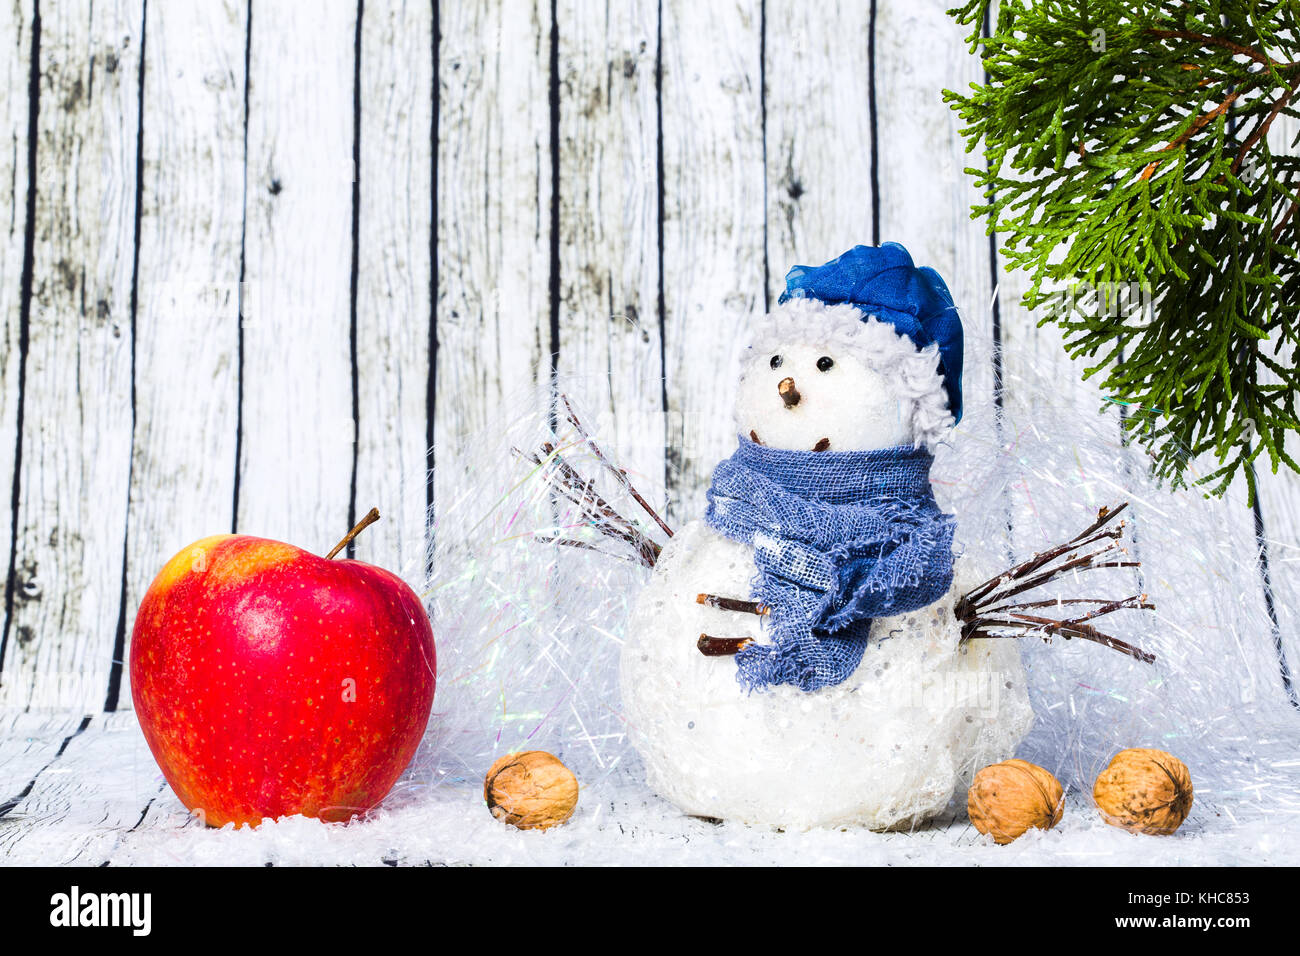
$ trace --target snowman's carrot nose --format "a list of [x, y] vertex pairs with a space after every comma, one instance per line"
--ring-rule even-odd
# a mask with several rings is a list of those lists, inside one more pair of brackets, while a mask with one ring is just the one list
[[798, 404], [801, 396], [795, 385], [794, 381], [792, 377], [786, 377], [779, 382], [778, 387], [778, 391], [784, 403], [788, 407], [792, 407]]

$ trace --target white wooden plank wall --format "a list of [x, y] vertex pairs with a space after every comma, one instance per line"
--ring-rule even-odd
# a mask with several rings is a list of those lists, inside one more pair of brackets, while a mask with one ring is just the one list
[[[650, 487], [666, 487], [675, 521], [698, 514], [711, 468], [731, 447], [731, 363], [745, 324], [780, 292], [790, 265], [821, 262], [856, 243], [896, 239], [946, 277], [976, 341], [1005, 346], [1004, 404], [1011, 420], [1028, 408], [1016, 385], [1031, 369], [1071, 383], [1078, 370], [1016, 304], [1022, 280], [995, 273], [988, 238], [967, 211], [977, 194], [960, 169], [973, 162], [939, 93], [981, 77], [943, 3], [637, 0], [604, 5], [578, 0], [375, 0], [304, 5], [270, 0], [204, 0], [189, 5], [140, 0], [13, 0], [2, 5], [0, 196], [0, 483], [15, 503], [0, 524], [0, 560], [8, 563], [0, 680], [0, 708], [86, 712], [131, 706], [123, 668], [135, 606], [158, 565], [193, 538], [233, 528], [324, 550], [371, 504], [386, 516], [357, 543], [357, 554], [418, 578], [426, 538], [425, 507], [453, 498], [447, 476], [426, 487], [427, 454], [546, 400], [553, 374], [571, 384]], [[1295, 664], [1300, 482], [1261, 471], [1261, 511], [1281, 637]], [[991, 356], [973, 348], [965, 371], [968, 415], [992, 415], [996, 393]], [[1234, 541], [1253, 548], [1255, 517], [1238, 503], [1222, 503]], [[62, 798], [38, 785], [26, 798], [53, 809]], [[28, 97], [34, 57], [39, 97]], [[1258, 578], [1248, 600], [1266, 600]]]
[[559, 86], [559, 378], [597, 417], [598, 427], [623, 454], [638, 483], [649, 491], [662, 485], [665, 436], [662, 393], [657, 127], [658, 5], [648, 0], [633, 0], [624, 4], [557, 3]]
[[137, 0], [60, 3], [40, 13], [40, 108], [36, 121], [35, 218], [32, 227], [31, 296], [23, 308], [23, 416], [16, 444], [18, 503], [11, 552], [0, 706], [103, 707], [123, 617], [124, 559], [130, 467], [133, 449], [133, 292], [143, 5]]
[[[7, 198], [0, 223], [0, 489], [14, 488], [17, 440], [21, 413], [23, 330], [26, 325], [24, 298], [26, 293], [25, 244], [30, 234], [28, 228], [30, 118], [29, 101], [34, 3], [0, 3], [0, 34], [5, 48], [0, 77], [0, 177], [0, 189]], [[0, 566], [4, 566], [7, 581], [13, 582], [7, 559], [13, 554], [13, 521], [0, 518]], [[7, 609], [0, 641], [5, 643], [12, 624]], [[6, 587], [6, 609], [14, 597]]]
[[430, 4], [421, 0], [370, 0], [363, 10], [360, 53], [360, 145], [356, 299], [357, 449], [355, 515], [379, 506], [384, 519], [356, 540], [356, 557], [411, 576], [422, 572], [425, 550], [426, 478], [429, 441], [428, 418], [433, 300], [431, 248], [433, 224], [433, 156], [430, 148], [433, 116], [434, 11]]
[[763, 146], [762, 48], [763, 8], [758, 0], [709, 5], [686, 0], [665, 0], [661, 9], [663, 200], [663, 254], [665, 373], [667, 383], [667, 462], [670, 522], [702, 514], [705, 488], [714, 465], [735, 446], [732, 406], [735, 349], [748, 320], [764, 304], [766, 203]]
[[[449, 446], [488, 427], [512, 412], [546, 400], [554, 344], [551, 234], [554, 225], [551, 211], [554, 152], [551, 130], [551, 10], [538, 0], [473, 0], [439, 7], [437, 167], [436, 324], [437, 348], [432, 416], [434, 445]], [[455, 490], [435, 467], [434, 501], [454, 501]]]
[[767, 297], [773, 304], [785, 288], [785, 273], [795, 264], [821, 264], [855, 245], [874, 241], [872, 89], [870, 7], [862, 2], [813, 5], [790, 0], [765, 4], [766, 29], [763, 43], [766, 85], [764, 101]]
[[[244, 531], [327, 551], [346, 529], [351, 510], [355, 436], [353, 371], [354, 333], [352, 297], [355, 115], [358, 8], [350, 4], [255, 3], [249, 35], [243, 332], [240, 347], [240, 445], [237, 526]], [[286, 69], [285, 64], [308, 64], [308, 69]]]
[[[239, 405], [239, 290], [244, 199], [245, 52], [249, 6], [242, 0], [208, 4], [151, 4], [147, 12], [144, 87], [143, 165], [135, 354], [135, 434], [127, 549], [127, 616], [137, 606], [157, 570], [157, 561], [202, 537], [232, 528]], [[127, 668], [121, 667], [116, 702], [130, 706]]]

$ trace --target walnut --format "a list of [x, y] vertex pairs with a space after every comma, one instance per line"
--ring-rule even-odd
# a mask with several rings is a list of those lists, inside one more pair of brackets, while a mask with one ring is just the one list
[[992, 835], [996, 843], [1004, 845], [1010, 843], [1032, 827], [1047, 829], [1055, 825], [1062, 817], [1064, 791], [1059, 781], [1048, 770], [1023, 760], [1013, 759], [985, 767], [976, 774], [968, 793], [968, 811], [971, 822], [981, 833]]
[[578, 782], [573, 773], [553, 755], [543, 751], [529, 751], [504, 755], [494, 763], [485, 777], [484, 794], [489, 810], [495, 818], [521, 829], [547, 829], [567, 821], [573, 814], [578, 801]]
[[1193, 802], [1193, 788], [1189, 771], [1185, 764], [1171, 754], [1159, 749], [1126, 749], [1117, 754], [1097, 779], [1094, 788], [1094, 799], [1106, 823], [1135, 832], [1159, 835], [1171, 835], [1188, 816]]

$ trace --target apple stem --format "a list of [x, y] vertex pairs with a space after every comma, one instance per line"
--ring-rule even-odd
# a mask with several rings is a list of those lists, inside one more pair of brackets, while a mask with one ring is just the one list
[[349, 544], [359, 533], [372, 524], [379, 520], [380, 514], [376, 508], [372, 508], [347, 534], [326, 556], [327, 559], [332, 559]]

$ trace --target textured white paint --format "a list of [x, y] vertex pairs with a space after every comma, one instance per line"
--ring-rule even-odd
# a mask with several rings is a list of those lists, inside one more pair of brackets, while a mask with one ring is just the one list
[[[130, 628], [145, 590], [165, 561], [193, 540], [231, 530], [237, 429], [239, 278], [244, 192], [243, 178], [244, 66], [247, 8], [243, 0], [204, 4], [152, 4], [148, 10], [145, 75], [144, 156], [136, 334], [136, 422], [127, 562], [127, 641], [122, 658], [129, 659]], [[128, 669], [124, 667], [118, 706], [130, 707]]]
[[[0, 712], [0, 807], [20, 801], [22, 793], [56, 757], [64, 739], [76, 732], [82, 717], [74, 711], [60, 710], [23, 711], [16, 708], [6, 708]], [[6, 816], [12, 814], [15, 806]]]
[[[550, 370], [550, 311], [549, 302], [551, 178], [548, 69], [550, 34], [549, 6], [541, 2], [499, 3], [479, 0], [446, 6], [441, 10], [438, 215], [437, 368], [435, 446], [448, 451], [517, 408], [532, 408], [544, 401]], [[457, 491], [440, 478], [435, 464], [435, 501], [453, 502]]]
[[[61, 756], [41, 769], [29, 793], [6, 818], [21, 824], [0, 828], [0, 859], [31, 864], [97, 866], [110, 859], [115, 845], [140, 819], [150, 799], [158, 794], [161, 776], [143, 739], [133, 712], [96, 715], [86, 729], [69, 740]], [[57, 748], [79, 728], [79, 717], [62, 728], [44, 732], [44, 746]]]
[[646, 494], [663, 483], [664, 431], [658, 304], [658, 230], [656, 94], [657, 5], [646, 0], [612, 5], [570, 1], [558, 9], [560, 100], [560, 260], [561, 292], [559, 376], [587, 411], [600, 441], [617, 451]]
[[[0, 195], [7, 197], [0, 205], [0, 490], [12, 488], [17, 432], [20, 364], [21, 286], [27, 220], [29, 121], [28, 85], [30, 72], [32, 4], [28, 3], [0, 3], [0, 42], [5, 43], [5, 54], [0, 66], [0, 142], [8, 145], [0, 150]], [[11, 523], [0, 516], [0, 563], [7, 574], [11, 543]]]
[[991, 284], [988, 243], [983, 222], [970, 219], [970, 209], [981, 197], [963, 168], [981, 164], [979, 153], [966, 154], [960, 118], [942, 103], [942, 90], [966, 90], [969, 83], [982, 81], [981, 67], [964, 40], [965, 28], [956, 26], [945, 12], [946, 4], [881, 3], [877, 5], [876, 42], [877, 128], [879, 169], [880, 241], [899, 241], [909, 249], [917, 266], [933, 266], [943, 277], [960, 312], [969, 342], [963, 376], [963, 402], [968, 415], [989, 414], [993, 395], [992, 362], [987, 346], [992, 340]]
[[[820, 265], [856, 245], [873, 242], [872, 137], [870, 102], [870, 4], [855, 2], [812, 4], [791, 0], [775, 0], [766, 4], [766, 161], [768, 296], [773, 303], [785, 287], [785, 274], [795, 264]], [[912, 237], [906, 230], [887, 237], [907, 244]]]
[[432, 4], [418, 0], [384, 0], [365, 4], [362, 20], [359, 255], [357, 312], [357, 370], [359, 386], [357, 516], [377, 506], [384, 519], [356, 540], [357, 559], [389, 567], [413, 581], [422, 580], [425, 550], [426, 470], [426, 410], [430, 360], [431, 284], [433, 16]]
[[354, 445], [350, 304], [353, 167], [353, 110], [356, 8], [345, 4], [308, 5], [271, 3], [254, 6], [248, 106], [243, 391], [238, 530], [325, 552], [347, 531]]
[[764, 184], [760, 92], [760, 5], [752, 0], [729, 4], [702, 4], [684, 0], [667, 0], [662, 8], [664, 207], [665, 373], [668, 393], [669, 509], [673, 517], [686, 518], [702, 514], [707, 481], [715, 464], [735, 447], [735, 432], [730, 410], [736, 375], [735, 354], [747, 329], [764, 308]]
[[57, 5], [43, 13], [33, 293], [22, 442], [14, 608], [0, 681], [0, 706], [98, 708], [104, 705], [121, 599], [132, 427], [131, 400], [132, 327], [131, 318], [141, 6], [140, 2], [84, 2]]

